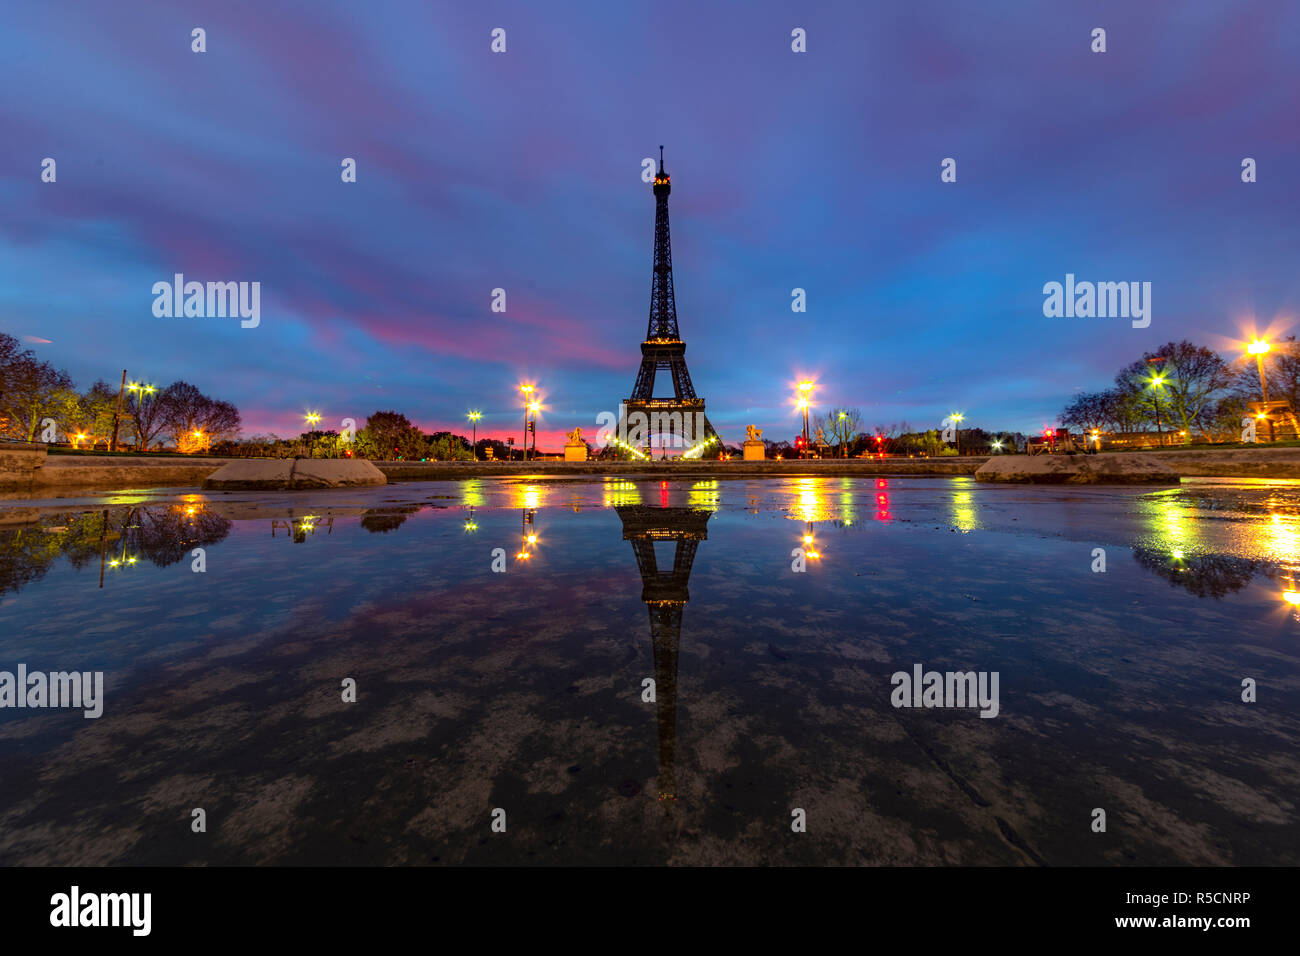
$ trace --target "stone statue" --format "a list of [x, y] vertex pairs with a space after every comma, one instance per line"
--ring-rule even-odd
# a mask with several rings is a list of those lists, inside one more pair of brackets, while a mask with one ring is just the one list
[[583, 441], [580, 427], [576, 427], [572, 432], [567, 432], [566, 436], [569, 440], [569, 444], [583, 444]]
[[747, 441], [757, 441], [761, 440], [762, 433], [762, 429], [757, 428], [753, 425], [747, 425]]
[[815, 443], [820, 445], [825, 443], [824, 428], [818, 427], [815, 433]]

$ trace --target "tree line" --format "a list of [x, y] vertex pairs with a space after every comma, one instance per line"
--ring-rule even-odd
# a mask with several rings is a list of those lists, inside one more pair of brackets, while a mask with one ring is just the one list
[[161, 448], [168, 439], [178, 451], [195, 451], [238, 437], [241, 426], [240, 414], [234, 404], [209, 397], [195, 386], [180, 380], [162, 388], [127, 390], [121, 394], [121, 409], [118, 413], [120, 387], [100, 380], [84, 391], [78, 390], [68, 373], [41, 360], [11, 335], [0, 333], [0, 437], [32, 442], [45, 436], [47, 419], [55, 423], [56, 439], [82, 448], [111, 443], [116, 418], [118, 447], [146, 451]]
[[[1089, 431], [1132, 433], [1157, 430], [1182, 434], [1186, 441], [1227, 442], [1239, 440], [1242, 419], [1251, 414], [1250, 404], [1262, 399], [1258, 367], [1254, 360], [1230, 362], [1211, 349], [1185, 340], [1166, 344], [1121, 368], [1108, 390], [1082, 393], [1065, 406], [1060, 416], [1061, 424]], [[1264, 361], [1269, 400], [1289, 402], [1290, 410], [1283, 416], [1286, 424], [1300, 432], [1294, 411], [1300, 398], [1300, 344], [1293, 335], [1273, 344]]]
[[[352, 457], [379, 460], [471, 460], [473, 455], [469, 438], [446, 431], [424, 433], [403, 414], [390, 410], [375, 412], [366, 419], [363, 427], [350, 435], [334, 430], [307, 430], [295, 438], [282, 438], [273, 434], [256, 435], [240, 440], [229, 440], [213, 446], [212, 453], [237, 457], [296, 457], [331, 458]], [[507, 458], [507, 444], [485, 437], [478, 441], [479, 458], [484, 458], [489, 447], [498, 458]]]

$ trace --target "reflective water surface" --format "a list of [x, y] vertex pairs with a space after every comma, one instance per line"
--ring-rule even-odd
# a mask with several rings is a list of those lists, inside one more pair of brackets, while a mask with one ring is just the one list
[[[0, 669], [104, 671], [107, 697], [98, 721], [71, 710], [0, 709], [0, 864], [818, 863], [903, 865], [1296, 864], [1300, 857], [1295, 801], [1300, 789], [1300, 483], [1197, 480], [1168, 491], [987, 487], [963, 478], [761, 480], [486, 480], [398, 484], [364, 491], [269, 495], [137, 493], [68, 501], [0, 503]], [[985, 720], [975, 708], [894, 708], [892, 673], [932, 670], [998, 673], [999, 715]], [[191, 831], [193, 809], [206, 811], [207, 832]], [[806, 811], [807, 832], [792, 832], [793, 810]], [[1242, 702], [1244, 679], [1256, 681], [1256, 702]], [[1106, 832], [1093, 832], [1094, 809], [1106, 810]], [[492, 831], [494, 809], [505, 810], [506, 832]], [[356, 681], [356, 702], [343, 701], [347, 678]]]

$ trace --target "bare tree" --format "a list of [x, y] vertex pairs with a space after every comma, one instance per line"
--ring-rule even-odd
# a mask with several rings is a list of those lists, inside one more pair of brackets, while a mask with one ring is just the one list
[[210, 398], [194, 386], [181, 380], [165, 388], [157, 399], [161, 420], [180, 450], [192, 450], [207, 446], [212, 442], [233, 438], [238, 435], [241, 424], [239, 412], [231, 403]]

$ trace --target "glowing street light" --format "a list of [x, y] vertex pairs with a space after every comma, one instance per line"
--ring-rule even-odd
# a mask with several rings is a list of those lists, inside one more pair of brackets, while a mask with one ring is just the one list
[[1150, 385], [1153, 391], [1153, 397], [1155, 406], [1156, 420], [1158, 435], [1158, 444], [1163, 446], [1163, 436], [1160, 418], [1159, 393], [1159, 389], [1163, 387], [1165, 379], [1161, 374], [1155, 373], [1150, 380]]
[[[1270, 343], [1260, 339], [1256, 339], [1247, 345], [1246, 350], [1248, 355], [1254, 355], [1257, 361], [1261, 390], [1262, 404], [1261, 408], [1264, 413], [1256, 417], [1265, 418], [1269, 401], [1264, 364], [1264, 357], [1271, 349]], [[1270, 441], [1273, 441], [1272, 419], [1269, 420]]]
[[814, 381], [802, 381], [797, 384], [799, 396], [796, 402], [797, 406], [802, 412], [802, 428], [803, 446], [801, 450], [803, 457], [807, 457], [809, 448], [809, 407], [811, 403], [810, 395], [815, 386]]
[[534, 386], [527, 384], [521, 384], [518, 389], [523, 393], [524, 397], [523, 434], [523, 457], [526, 462], [528, 459], [528, 413]]
[[127, 390], [132, 392], [137, 402], [136, 420], [137, 430], [137, 441], [141, 446], [140, 450], [144, 451], [140, 419], [144, 403], [157, 389], [152, 385], [136, 382], [131, 382], [126, 386]]
[[303, 417], [308, 426], [309, 440], [308, 457], [311, 457], [314, 447], [314, 434], [317, 423], [321, 420], [321, 416], [318, 412], [309, 410]]
[[467, 418], [471, 421], [473, 428], [473, 437], [472, 448], [474, 459], [477, 460], [477, 447], [476, 432], [477, 422], [482, 417], [482, 413], [477, 410], [473, 410], [467, 413]]

